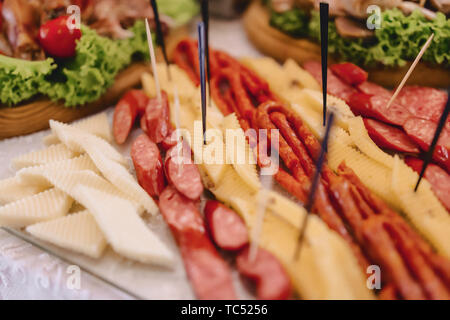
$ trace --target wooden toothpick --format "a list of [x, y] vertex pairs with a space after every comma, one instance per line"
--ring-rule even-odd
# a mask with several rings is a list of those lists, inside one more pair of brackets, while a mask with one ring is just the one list
[[162, 51], [164, 60], [166, 64], [168, 80], [171, 81], [172, 77], [170, 72], [169, 61], [167, 52], [165, 42], [162, 26], [159, 14], [158, 7], [156, 0], [151, 0], [151, 5], [153, 10], [156, 28], [156, 43], [161, 46]]
[[410, 67], [400, 84], [391, 98], [388, 103], [386, 109], [389, 109], [392, 104], [395, 100], [402, 89], [406, 83], [410, 76], [421, 59], [425, 52], [431, 44], [432, 41], [434, 37], [434, 32], [428, 39], [424, 45], [416, 58]]
[[162, 106], [162, 101], [161, 88], [160, 86], [158, 74], [156, 62], [156, 57], [154, 49], [152, 37], [148, 19], [145, 19], [147, 38], [148, 43], [152, 68], [155, 84], [156, 92], [158, 101]]

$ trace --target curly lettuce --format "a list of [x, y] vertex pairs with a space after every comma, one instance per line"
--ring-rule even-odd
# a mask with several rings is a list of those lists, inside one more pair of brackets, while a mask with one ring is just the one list
[[0, 54], [0, 103], [10, 106], [28, 99], [39, 93], [39, 89], [44, 82], [45, 84], [45, 76], [50, 74], [56, 67], [51, 58], [43, 61], [30, 61], [12, 58]]
[[0, 103], [9, 106], [17, 105], [41, 93], [54, 101], [63, 101], [66, 107], [80, 106], [99, 99], [114, 82], [116, 75], [123, 69], [136, 59], [142, 60], [148, 57], [148, 46], [144, 22], [139, 20], [130, 30], [135, 34], [132, 38], [120, 40], [113, 40], [99, 35], [93, 30], [86, 26], [82, 26], [82, 36], [77, 44], [75, 57], [71, 59], [59, 60], [55, 61], [50, 58], [46, 60], [33, 62], [0, 55]]
[[308, 24], [309, 18], [306, 12], [297, 8], [281, 13], [278, 13], [274, 11], [272, 12], [269, 23], [276, 28], [289, 35], [295, 37], [300, 37], [308, 35]]
[[[414, 59], [431, 34], [435, 34], [434, 40], [424, 55], [423, 60], [446, 68], [450, 67], [450, 21], [443, 13], [437, 13], [437, 17], [431, 21], [426, 19], [418, 10], [407, 16], [397, 9], [383, 11], [382, 16], [382, 23], [381, 28], [376, 30], [373, 38], [367, 39], [359, 39], [345, 38], [339, 35], [334, 22], [329, 22], [329, 52], [336, 55], [341, 59], [361, 65], [370, 67], [380, 65], [391, 67], [405, 66], [406, 62]], [[272, 13], [271, 24], [291, 36], [305, 36], [303, 24], [304, 16], [291, 10], [285, 13], [283, 18], [278, 14]], [[307, 28], [307, 35], [316, 41], [320, 41], [320, 17], [318, 11], [312, 11]]]
[[199, 4], [194, 0], [157, 0], [157, 4], [160, 12], [170, 17], [175, 21], [176, 25], [183, 25], [187, 23], [195, 16], [199, 13]]
[[61, 63], [53, 74], [47, 78], [48, 81], [40, 88], [40, 92], [46, 95], [53, 100], [64, 100], [66, 106], [70, 107], [82, 105], [99, 99], [113, 83], [117, 74], [125, 67], [131, 63], [134, 56], [138, 54], [142, 57], [147, 56], [148, 49], [144, 24], [141, 20], [131, 29], [134, 33], [134, 37], [129, 39], [121, 40], [114, 40], [100, 36], [93, 30], [82, 25], [82, 36], [77, 45], [76, 52], [74, 59]]

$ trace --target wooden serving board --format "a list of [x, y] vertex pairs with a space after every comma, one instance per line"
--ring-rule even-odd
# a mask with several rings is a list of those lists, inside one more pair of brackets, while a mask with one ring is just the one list
[[[251, 4], [244, 15], [244, 25], [249, 39], [259, 50], [281, 62], [291, 58], [302, 64], [307, 61], [312, 60], [321, 61], [320, 47], [317, 43], [304, 39], [295, 39], [270, 26], [269, 21], [269, 11], [257, 0]], [[424, 63], [419, 63], [410, 78], [408, 84], [436, 87], [446, 87], [450, 86], [450, 70], [442, 68], [433, 68]], [[370, 80], [387, 87], [396, 87], [403, 78], [411, 64], [408, 64], [401, 68], [384, 68], [368, 69]], [[333, 57], [329, 57], [329, 64], [334, 62]]]
[[[140, 87], [141, 77], [144, 72], [151, 72], [150, 63], [136, 63], [131, 65], [118, 74], [114, 83], [100, 99], [92, 103], [76, 108], [65, 108], [63, 102], [53, 102], [45, 98], [40, 98], [30, 103], [12, 108], [4, 107], [0, 106], [0, 140], [7, 138], [29, 134], [49, 128], [49, 119], [57, 120], [63, 122], [70, 122], [98, 112], [116, 103], [126, 91], [134, 87]], [[188, 33], [188, 27], [181, 27], [171, 31], [166, 40], [168, 50], [172, 50], [181, 38], [185, 37]], [[158, 50], [157, 55], [157, 59], [162, 61], [162, 54]]]

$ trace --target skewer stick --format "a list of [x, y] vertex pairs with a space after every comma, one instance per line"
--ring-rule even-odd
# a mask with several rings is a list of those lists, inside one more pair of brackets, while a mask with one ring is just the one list
[[303, 219], [302, 228], [299, 235], [297, 246], [294, 258], [296, 261], [300, 256], [300, 254], [303, 243], [308, 223], [308, 218], [313, 206], [317, 189], [319, 185], [322, 169], [325, 158], [328, 148], [328, 144], [329, 136], [334, 120], [334, 114], [330, 113], [328, 117], [327, 125], [324, 138], [322, 142], [321, 152], [317, 161], [316, 166], [315, 174], [314, 175], [307, 202], [305, 206], [306, 213]]
[[205, 47], [206, 53], [205, 51], [206, 59], [206, 69], [208, 88], [208, 104], [209, 106], [211, 101], [210, 82], [211, 75], [210, 72], [210, 61], [209, 40], [209, 0], [203, 0], [201, 1], [201, 5], [202, 19], [204, 24], [205, 30]]
[[329, 13], [329, 3], [320, 3], [320, 21], [321, 43], [321, 51], [322, 73], [322, 79], [323, 101], [323, 126], [326, 126], [327, 106], [327, 84], [328, 62], [328, 35]]
[[256, 219], [256, 223], [252, 233], [252, 240], [250, 246], [250, 250], [249, 257], [252, 262], [256, 259], [256, 257], [258, 250], [260, 238], [264, 221], [265, 214], [268, 200], [269, 192], [272, 188], [273, 182], [273, 175], [261, 175], [261, 183], [262, 187], [258, 194], [258, 202]]
[[406, 83], [410, 76], [421, 59], [425, 52], [431, 44], [432, 41], [434, 37], [434, 32], [428, 39], [424, 45], [416, 58], [410, 67], [394, 94], [389, 101], [387, 105], [386, 109], [389, 109], [392, 104], [395, 100], [402, 89]]
[[450, 99], [448, 99], [446, 106], [442, 115], [440, 119], [434, 136], [431, 144], [426, 154], [422, 168], [416, 185], [414, 191], [416, 192], [428, 166], [432, 159], [434, 152], [436, 146], [439, 140], [439, 138], [442, 132], [445, 127], [450, 110]]
[[203, 136], [204, 144], [206, 144], [206, 138], [205, 134], [206, 130], [206, 111], [207, 113], [206, 107], [207, 103], [206, 96], [206, 86], [205, 53], [205, 30], [203, 22], [198, 22], [198, 50], [200, 62], [200, 76], [201, 92], [202, 122]]
[[156, 58], [153, 44], [151, 32], [149, 24], [148, 19], [145, 19], [146, 26], [147, 40], [148, 42], [150, 55], [153, 74], [154, 75], [155, 85], [157, 97], [159, 104], [162, 105], [162, 100], [161, 89], [160, 85], [159, 80], [156, 63]]
[[171, 74], [169, 66], [169, 61], [166, 48], [165, 41], [162, 29], [162, 26], [159, 14], [158, 7], [156, 0], [151, 0], [151, 5], [153, 10], [156, 28], [156, 43], [161, 46], [162, 51], [165, 63], [166, 63], [166, 68], [168, 79], [171, 83]]

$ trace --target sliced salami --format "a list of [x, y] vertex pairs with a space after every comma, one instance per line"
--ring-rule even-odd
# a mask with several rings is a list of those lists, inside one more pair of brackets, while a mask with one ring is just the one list
[[239, 271], [242, 275], [247, 277], [255, 282], [257, 290], [257, 298], [263, 300], [285, 300], [290, 297], [292, 290], [290, 280], [288, 275], [276, 257], [269, 252], [261, 248], [258, 248], [255, 258], [250, 257], [250, 251], [248, 246], [237, 256], [236, 265]]
[[205, 231], [205, 225], [196, 203], [180, 194], [174, 187], [170, 186], [163, 191], [160, 198], [159, 205], [162, 215], [169, 226], [179, 246], [188, 277], [198, 298], [215, 300], [218, 299], [236, 299], [236, 295], [233, 287], [231, 270], [228, 265], [219, 254]]
[[169, 133], [170, 129], [170, 113], [167, 95], [166, 92], [162, 91], [162, 102], [160, 103], [157, 98], [151, 99], [147, 105], [144, 117], [145, 117], [145, 126], [146, 132], [150, 139], [156, 143], [159, 143], [164, 140]]
[[123, 144], [126, 140], [135, 122], [136, 118], [142, 116], [148, 103], [149, 99], [146, 95], [142, 90], [129, 90], [123, 97], [119, 102], [116, 107], [114, 112], [113, 123], [113, 133], [115, 140], [117, 144]]
[[[345, 83], [340, 79], [330, 70], [328, 70], [327, 83], [327, 91], [328, 93], [337, 97], [347, 102], [350, 97], [353, 93], [357, 92], [357, 90], [351, 86]], [[302, 66], [322, 85], [322, 73], [321, 68], [322, 68], [320, 63], [315, 61], [309, 61]]]
[[352, 86], [356, 86], [366, 81], [368, 77], [368, 73], [364, 70], [357, 66], [351, 63], [342, 63], [338, 64], [335, 64], [330, 67], [333, 73], [343, 81], [348, 84]]
[[235, 251], [241, 249], [248, 244], [249, 238], [247, 228], [241, 217], [235, 212], [229, 208], [217, 201], [210, 200], [206, 203], [204, 211], [207, 226], [210, 234], [217, 246], [224, 250], [231, 251]]
[[376, 95], [385, 96], [389, 98], [392, 96], [392, 92], [385, 88], [372, 82], [367, 81], [365, 82], [364, 82], [358, 86], [358, 90], [363, 93], [370, 95]]
[[164, 174], [164, 170], [160, 153], [157, 145], [149, 139], [147, 135], [141, 134], [134, 142], [131, 149], [131, 155], [139, 184], [144, 188], [150, 196], [159, 196], [164, 189], [166, 185]]
[[371, 119], [364, 119], [365, 126], [368, 131], [369, 135], [374, 142], [381, 148], [390, 150], [395, 151], [418, 154], [420, 150], [417, 144], [409, 138], [407, 134], [402, 130], [393, 126]]
[[388, 110], [386, 108], [389, 101], [389, 97], [382, 95], [370, 95], [360, 92], [352, 94], [348, 101], [347, 101], [354, 114], [376, 119], [383, 122], [399, 126], [402, 126], [411, 116], [407, 109], [397, 103], [392, 103]]
[[396, 101], [405, 107], [415, 117], [436, 122], [438, 122], [444, 110], [449, 95], [444, 91], [429, 87], [407, 86], [400, 91]]
[[[429, 120], [415, 118], [411, 118], [405, 123], [404, 128], [409, 137], [413, 140], [419, 145], [422, 150], [427, 151], [430, 146], [437, 128], [437, 124]], [[437, 144], [435, 151], [432, 158], [448, 172], [450, 172], [450, 130], [447, 126], [442, 132]]]
[[165, 170], [168, 181], [183, 195], [192, 200], [198, 200], [203, 192], [204, 188], [202, 182], [200, 173], [196, 165], [192, 161], [190, 157], [185, 156], [186, 152], [183, 152], [183, 156], [179, 156], [179, 151], [183, 149], [179, 145], [185, 145], [181, 143], [174, 147], [167, 152], [165, 162]]
[[[450, 212], [450, 175], [440, 167], [434, 164], [429, 164], [425, 172], [424, 176], [426, 180], [430, 183], [432, 188], [434, 192], [446, 209]], [[420, 174], [423, 165], [423, 161], [417, 158], [408, 157], [405, 160], [406, 164], [418, 173]]]

